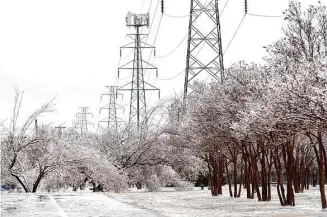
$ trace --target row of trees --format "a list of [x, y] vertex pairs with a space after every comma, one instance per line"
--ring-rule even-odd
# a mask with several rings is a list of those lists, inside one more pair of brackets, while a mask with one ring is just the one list
[[[316, 185], [318, 180], [320, 191], [322, 208], [327, 208], [325, 189], [327, 162], [326, 155], [327, 133], [327, 9], [323, 5], [311, 6], [303, 12], [299, 3], [291, 2], [288, 10], [284, 13], [287, 26], [284, 30], [285, 36], [271, 45], [266, 47], [268, 53], [265, 65], [249, 64], [242, 62], [234, 65], [226, 70], [224, 79], [220, 82], [211, 84], [197, 83], [197, 90], [187, 98], [186, 112], [176, 128], [172, 128], [172, 134], [180, 140], [179, 146], [184, 146], [207, 162], [211, 183], [211, 191], [213, 196], [222, 194], [222, 185], [225, 178], [229, 184], [229, 193], [231, 197], [240, 197], [242, 185], [246, 188], [247, 199], [257, 197], [259, 201], [271, 201], [271, 183], [276, 182], [279, 199], [282, 206], [295, 205], [295, 193], [303, 192], [311, 184]], [[183, 108], [183, 103], [178, 98], [173, 106]]]

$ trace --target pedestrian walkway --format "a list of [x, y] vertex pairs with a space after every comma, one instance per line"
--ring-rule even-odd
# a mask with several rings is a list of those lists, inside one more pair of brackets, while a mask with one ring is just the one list
[[60, 193], [56, 194], [9, 194], [1, 195], [1, 217], [32, 217], [36, 216], [45, 217], [157, 217], [159, 215], [151, 211], [128, 204], [123, 203], [107, 196], [101, 193]]

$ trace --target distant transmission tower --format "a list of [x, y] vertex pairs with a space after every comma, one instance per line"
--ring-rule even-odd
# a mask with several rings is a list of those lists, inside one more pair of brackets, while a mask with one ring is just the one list
[[143, 59], [142, 57], [144, 49], [154, 49], [156, 48], [142, 41], [148, 34], [140, 34], [140, 28], [145, 27], [149, 27], [149, 14], [134, 14], [128, 13], [126, 18], [126, 22], [128, 27], [134, 27], [136, 30], [136, 34], [128, 34], [128, 36], [134, 41], [120, 48], [122, 49], [134, 49], [134, 59], [119, 67], [118, 76], [119, 78], [119, 70], [128, 70], [132, 71], [132, 81], [118, 88], [118, 91], [130, 91], [131, 95], [130, 102], [129, 123], [133, 126], [137, 125], [136, 126], [138, 130], [146, 127], [147, 119], [147, 112], [146, 91], [159, 91], [159, 98], [160, 96], [160, 90], [154, 86], [150, 84], [144, 80], [144, 70], [157, 70], [157, 68]]
[[217, 81], [222, 81], [224, 77], [224, 70], [222, 46], [220, 22], [218, 3], [218, 0], [210, 0], [208, 4], [204, 4], [209, 0], [191, 0], [191, 7], [189, 25], [187, 59], [185, 76], [184, 91], [184, 98], [192, 92], [188, 89], [195, 90], [194, 81], [200, 78], [200, 74], [207, 74]]
[[100, 126], [101, 123], [106, 123], [108, 132], [113, 132], [117, 133], [118, 131], [118, 124], [119, 122], [123, 122], [123, 120], [117, 117], [117, 109], [124, 109], [124, 108], [116, 103], [116, 100], [118, 96], [123, 94], [117, 92], [117, 90], [118, 86], [106, 86], [106, 87], [108, 90], [108, 92], [101, 95], [101, 101], [103, 96], [107, 96], [109, 97], [109, 101], [108, 104], [100, 108], [99, 114], [103, 110], [108, 110], [108, 117], [100, 121], [99, 122], [98, 126]]
[[85, 135], [88, 131], [88, 125], [94, 125], [94, 124], [88, 121], [87, 117], [90, 115], [92, 115], [93, 118], [93, 114], [89, 112], [88, 111], [89, 107], [80, 107], [80, 112], [76, 114], [75, 128], [79, 130], [80, 130], [81, 135]]
[[61, 125], [58, 126], [54, 128], [58, 130], [58, 135], [60, 139], [62, 138], [62, 134], [64, 129], [65, 129], [67, 128]]

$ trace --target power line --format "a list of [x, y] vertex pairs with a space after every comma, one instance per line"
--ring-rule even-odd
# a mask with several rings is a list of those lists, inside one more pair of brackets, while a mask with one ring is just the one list
[[161, 58], [165, 58], [169, 56], [175, 52], [183, 43], [187, 38], [188, 34], [182, 39], [182, 40], [172, 51], [165, 55], [161, 56], [157, 56], [155, 57], [160, 59]]
[[220, 16], [222, 16], [223, 13], [226, 7], [229, 2], [229, 0], [227, 0], [221, 12]]
[[[241, 26], [246, 16], [247, 15], [260, 17], [273, 18], [279, 18], [284, 16], [266, 15], [254, 14], [246, 12], [248, 11], [247, 5], [247, 1], [245, 1], [245, 13], [240, 23], [231, 40], [225, 50], [224, 53], [225, 54], [233, 41]], [[228, 2], [227, 0], [226, 5]]]
[[[245, 13], [240, 23], [231, 40], [228, 45], [223, 54], [225, 54], [233, 41], [241, 26], [244, 20], [246, 15], [254, 16], [258, 17], [271, 18], [279, 18], [284, 16], [267, 15], [264, 15], [248, 13], [248, 7], [247, 0], [245, 0]], [[210, 76], [208, 76], [205, 80], [207, 81]], [[228, 2], [228, 0], [227, 1], [225, 5], [225, 7]]]
[[[155, 45], [159, 32], [161, 23], [163, 17], [163, 13], [160, 18], [160, 19], [157, 31], [153, 45]], [[152, 95], [152, 91], [150, 94], [149, 101], [151, 101]], [[152, 51], [151, 52], [148, 62], [150, 62]], [[154, 83], [155, 86], [157, 82], [157, 78]], [[150, 73], [147, 78], [148, 79], [149, 79]], [[153, 64], [154, 62], [156, 60], [153, 60]]]
[[[160, 0], [158, 0], [154, 14], [154, 16], [152, 20], [148, 34], [149, 35], [150, 35], [150, 33], [152, 29], [153, 24], [155, 19], [154, 19], [156, 15]], [[154, 47], [157, 38], [160, 26], [161, 25], [162, 15], [161, 15], [158, 28], [153, 44]], [[150, 52], [149, 58], [147, 62], [147, 66], [148, 66], [152, 55], [153, 49], [151, 49], [151, 54]], [[146, 39], [146, 44], [149, 38], [149, 36]], [[148, 80], [150, 75], [148, 75], [147, 80]], [[151, 0], [151, 4], [152, 4], [152, 0]], [[145, 71], [146, 73], [146, 70]]]
[[225, 50], [223, 54], [225, 54], [232, 43], [240, 28], [246, 16], [246, 14], [244, 14], [244, 15], [235, 32], [234, 33], [234, 34], [231, 40]]
[[[162, 7], [162, 11], [158, 27], [157, 31], [153, 44], [154, 47], [158, 36], [161, 24], [164, 12]], [[152, 49], [148, 60], [148, 66], [150, 61], [151, 60], [152, 52], [153, 51]], [[157, 10], [160, 0], [158, 0], [155, 12], [156, 15]], [[152, 96], [152, 91], [150, 94], [149, 101], [151, 100]], [[154, 85], [156, 85], [157, 81], [157, 80], [156, 78]], [[150, 76], [150, 73], [147, 78], [148, 80]], [[152, 27], [153, 21], [152, 23], [150, 28]], [[155, 60], [155, 58], [152, 63], [153, 64]], [[158, 72], [157, 75], [158, 77]], [[160, 94], [159, 97], [160, 99]], [[154, 22], [154, 19], [153, 20]]]
[[151, 0], [150, 3], [148, 10], [148, 14], [149, 13], [152, 5], [153, 0]]
[[164, 16], [161, 15], [159, 22], [158, 29], [157, 30], [153, 44], [154, 45], [155, 45], [159, 32], [161, 24], [162, 18]]
[[[148, 35], [150, 35], [153, 25], [156, 15], [160, 0], [158, 0], [155, 10], [154, 15], [152, 19], [152, 20], [149, 30]], [[146, 40], [147, 43], [148, 39], [148, 37]], [[151, 3], [152, 5], [152, 0]], [[150, 8], [149, 9], [150, 11]]]
[[164, 13], [164, 17], [165, 16], [172, 18], [183, 18], [191, 16], [189, 14], [187, 15], [179, 15], [181, 16], [175, 15], [171, 15]]
[[[158, 36], [161, 24], [162, 19], [163, 17], [163, 13], [160, 18], [158, 27], [157, 32], [155, 36], [154, 43], [153, 41], [153, 45], [154, 47]], [[150, 61], [151, 60], [152, 52], [153, 51], [152, 49], [148, 60], [148, 66]], [[152, 95], [153, 92], [150, 93], [149, 101], [151, 101]], [[154, 87], [155, 86], [157, 82], [157, 78], [154, 83]], [[150, 75], [150, 73], [147, 78], [147, 80], [149, 79]], [[155, 60], [153, 60], [152, 64], [153, 64]], [[159, 97], [160, 99], [160, 94]], [[157, 75], [158, 77], [158, 74]]]
[[123, 107], [128, 106], [126, 105], [130, 105], [130, 103], [125, 104], [121, 105]]
[[[153, 1], [154, 0], [151, 0], [149, 5], [147, 13], [149, 14], [150, 12]], [[143, 28], [141, 31], [142, 34], [143, 30]]]
[[169, 81], [169, 80], [173, 80], [178, 77], [184, 72], [186, 71], [184, 70], [182, 70], [182, 71], [178, 73], [178, 74], [171, 78], [162, 78], [158, 77], [158, 80]]
[[[160, 30], [161, 23], [163, 16], [162, 14], [159, 21], [159, 23], [158, 28], [154, 39], [153, 46], [155, 46], [156, 41], [159, 34], [159, 30]], [[147, 62], [147, 66], [149, 65], [151, 58], [153, 50], [153, 48], [150, 53], [150, 54], [149, 58]], [[148, 81], [150, 75], [150, 73], [147, 78]], [[153, 60], [152, 65], [154, 62]]]
[[277, 15], [266, 15], [258, 14], [248, 13], [248, 0], [245, 0], [244, 8], [245, 14], [247, 14], [251, 16], [263, 17], [270, 18], [279, 18], [284, 16], [279, 15], [275, 16]]
[[263, 15], [257, 14], [247, 13], [248, 15], [253, 16], [259, 17], [272, 18], [280, 18], [284, 16], [282, 15]]

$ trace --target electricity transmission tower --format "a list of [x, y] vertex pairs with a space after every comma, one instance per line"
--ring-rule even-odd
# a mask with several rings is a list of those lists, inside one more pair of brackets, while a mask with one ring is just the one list
[[88, 121], [87, 117], [90, 115], [92, 115], [93, 118], [93, 114], [89, 112], [88, 111], [89, 107], [80, 107], [80, 112], [78, 113], [76, 113], [76, 117], [75, 128], [80, 130], [81, 135], [85, 135], [88, 131], [88, 125], [94, 125], [94, 124]]
[[[132, 81], [118, 88], [118, 91], [129, 91], [131, 94], [130, 101], [129, 122], [132, 127], [136, 126], [138, 131], [146, 127], [147, 121], [147, 112], [146, 91], [159, 91], [159, 98], [160, 96], [160, 90], [154, 86], [144, 80], [144, 70], [157, 70], [157, 68], [148, 62], [144, 60], [142, 55], [145, 50], [155, 49], [156, 48], [148, 44], [143, 41], [147, 36], [147, 34], [141, 34], [140, 29], [144, 27], [149, 27], [149, 14], [134, 14], [128, 13], [126, 20], [126, 25], [129, 27], [134, 27], [136, 30], [136, 34], [128, 34], [127, 36], [133, 40], [133, 42], [121, 47], [121, 51], [124, 49], [132, 49], [134, 52], [134, 58], [130, 61], [118, 68], [118, 78], [119, 76], [119, 70], [127, 70], [132, 71]], [[158, 70], [157, 73], [158, 76]]]
[[205, 73], [217, 81], [222, 81], [224, 77], [224, 70], [222, 46], [220, 22], [218, 0], [197, 0], [191, 0], [191, 4], [188, 39], [188, 43], [184, 89], [184, 98], [191, 93], [188, 89], [195, 90], [194, 82], [196, 79], [200, 79], [201, 75]]
[[61, 125], [54, 128], [58, 130], [58, 135], [61, 140], [62, 137], [62, 133], [65, 128], [66, 130], [66, 127], [65, 127]]
[[107, 123], [107, 128], [108, 132], [113, 132], [117, 133], [118, 131], [118, 122], [123, 122], [123, 120], [117, 117], [117, 109], [124, 109], [123, 107], [117, 104], [116, 105], [116, 100], [118, 96], [118, 95], [122, 96], [122, 94], [117, 92], [117, 90], [118, 86], [106, 86], [106, 87], [108, 90], [108, 92], [101, 95], [101, 101], [103, 96], [107, 96], [109, 97], [109, 101], [108, 104], [100, 108], [99, 114], [100, 114], [102, 110], [108, 110], [108, 117], [100, 121], [99, 122], [98, 126], [100, 126], [101, 123]]

